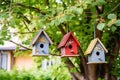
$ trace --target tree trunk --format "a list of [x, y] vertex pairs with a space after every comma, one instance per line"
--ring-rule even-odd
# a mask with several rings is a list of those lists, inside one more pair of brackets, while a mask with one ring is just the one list
[[97, 80], [96, 69], [97, 65], [95, 64], [88, 64], [88, 69], [89, 75], [88, 73], [89, 79], [90, 80]]

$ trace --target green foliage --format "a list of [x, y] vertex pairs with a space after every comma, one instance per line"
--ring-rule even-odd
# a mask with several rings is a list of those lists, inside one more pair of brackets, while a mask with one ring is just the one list
[[76, 72], [77, 71], [75, 67], [71, 69], [70, 72]]
[[3, 45], [4, 45], [4, 43], [2, 39], [0, 39], [0, 44]]
[[106, 80], [104, 79], [98, 78], [98, 80]]
[[27, 56], [32, 53], [30, 50], [24, 50], [26, 51], [20, 50], [18, 47], [14, 52], [14, 57], [23, 56]]
[[100, 23], [97, 25], [97, 29], [102, 31], [105, 25], [105, 23]]
[[97, 1], [93, 4], [96, 5], [101, 5], [106, 4], [106, 1], [104, 0], [95, 0]]
[[114, 32], [118, 29], [114, 26], [111, 27], [112, 32]]
[[67, 69], [64, 65], [65, 64], [59, 64], [61, 65], [55, 64], [53, 66], [49, 67], [45, 70], [41, 68], [37, 69], [34, 69], [26, 71], [25, 70], [19, 71], [15, 69], [11, 70], [13, 71], [8, 72], [4, 70], [0, 70], [0, 80], [70, 80], [70, 75]]
[[120, 26], [120, 20], [116, 20], [115, 24], [116, 26]]
[[118, 17], [114, 14], [109, 14], [108, 17], [108, 19], [116, 19]]
[[117, 77], [120, 77], [120, 53], [118, 56], [114, 61], [113, 68], [112, 66], [111, 74]]
[[3, 80], [39, 80], [34, 78], [36, 77], [33, 75], [28, 71], [19, 71], [19, 72], [16, 70], [12, 70], [14, 71], [9, 72], [2, 70], [0, 70], [0, 72], [3, 74], [0, 74], [0, 79]]
[[[70, 27], [69, 28], [69, 31], [73, 32], [74, 34], [77, 38], [84, 53], [90, 42], [94, 37], [94, 26], [96, 22], [100, 22], [99, 23], [96, 28], [102, 32], [103, 32], [102, 37], [102, 39], [101, 39], [105, 46], [106, 46], [111, 43], [107, 42], [115, 37], [110, 35], [113, 34], [120, 35], [120, 29], [119, 31], [120, 26], [120, 22], [119, 7], [115, 11], [117, 12], [113, 12], [115, 8], [114, 8], [119, 2], [119, 0], [114, 1], [112, 0], [108, 1], [110, 0], [59, 0], [62, 2], [56, 2], [56, 0], [37, 0], [39, 1], [33, 0], [13, 0], [12, 2], [9, 0], [3, 0], [5, 1], [0, 1], [0, 44], [4, 44], [3, 41], [4, 40], [11, 40], [9, 39], [13, 36], [18, 36], [22, 42], [22, 44], [29, 45], [35, 35], [39, 30], [39, 29], [44, 28], [47, 33], [50, 37], [54, 43], [54, 44], [50, 46], [50, 54], [60, 54], [57, 48], [58, 45], [63, 35], [61, 33], [58, 27], [60, 24], [64, 29], [66, 32], [66, 26]], [[97, 5], [100, 9], [103, 4], [104, 6], [105, 4], [103, 14], [101, 11], [98, 12], [102, 13], [102, 14], [98, 15], [96, 8]], [[42, 57], [34, 59], [38, 62], [38, 65], [44, 58], [48, 59], [49, 57]], [[49, 80], [51, 79], [50, 75], [42, 75], [40, 76]], [[16, 51], [15, 56], [17, 56], [23, 53], [21, 52], [17, 52]], [[116, 75], [117, 74], [116, 71], [118, 70], [113, 70], [112, 74]], [[76, 63], [80, 63], [77, 59], [74, 61], [74, 65]], [[104, 18], [103, 21], [99, 20], [98, 16], [99, 17]], [[110, 51], [112, 50], [110, 46], [106, 48]], [[10, 32], [10, 28], [15, 29], [14, 31]], [[25, 74], [21, 75], [23, 76], [27, 75]], [[116, 61], [114, 65], [118, 64], [116, 63]], [[20, 76], [20, 78], [22, 78], [23, 79], [24, 78]], [[105, 14], [106, 16], [106, 17], [104, 16]], [[114, 40], [113, 43], [115, 43]], [[62, 75], [61, 75], [61, 76], [65, 77]], [[114, 54], [113, 52], [112, 55]]]
[[[48, 69], [49, 71], [48, 72], [50, 73], [46, 73], [49, 74], [50, 74], [52, 80], [70, 80], [70, 75], [67, 68], [63, 65], [65, 64], [59, 65], [57, 64], [53, 66]], [[45, 75], [46, 75], [46, 74], [45, 74]]]
[[3, 80], [9, 80], [10, 79], [10, 75], [7, 71], [3, 70], [0, 70], [0, 79]]

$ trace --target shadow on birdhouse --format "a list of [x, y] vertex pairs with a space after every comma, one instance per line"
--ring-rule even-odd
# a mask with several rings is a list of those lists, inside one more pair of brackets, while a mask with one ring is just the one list
[[66, 36], [65, 34], [61, 41], [59, 45], [58, 44], [58, 49], [60, 49], [61, 55], [63, 57], [69, 57], [78, 56], [78, 48], [80, 45], [80, 44], [75, 37], [70, 31], [68, 34], [67, 32]]
[[87, 56], [88, 54], [88, 63], [86, 64], [94, 64], [107, 63], [105, 60], [105, 53], [108, 53], [108, 51], [104, 46], [101, 41], [97, 38], [93, 40], [92, 40], [87, 49], [85, 53]]
[[43, 29], [41, 29], [38, 33], [33, 39], [31, 44], [33, 48], [32, 49], [32, 55], [35, 56], [48, 56], [49, 54], [49, 48], [50, 44], [54, 44], [53, 43], [49, 37]]

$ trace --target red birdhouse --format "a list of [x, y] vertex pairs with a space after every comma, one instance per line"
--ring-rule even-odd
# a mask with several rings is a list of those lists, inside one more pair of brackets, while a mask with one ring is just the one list
[[80, 45], [80, 44], [75, 37], [70, 31], [68, 34], [67, 32], [66, 36], [65, 34], [61, 41], [59, 45], [58, 44], [58, 48], [60, 48], [61, 54], [61, 56], [65, 57], [66, 56], [70, 57], [74, 56], [78, 56], [78, 48]]

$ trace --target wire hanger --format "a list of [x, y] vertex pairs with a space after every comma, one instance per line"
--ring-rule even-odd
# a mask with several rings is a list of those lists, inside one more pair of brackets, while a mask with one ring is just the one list
[[96, 25], [94, 25], [94, 40], [96, 37]]

